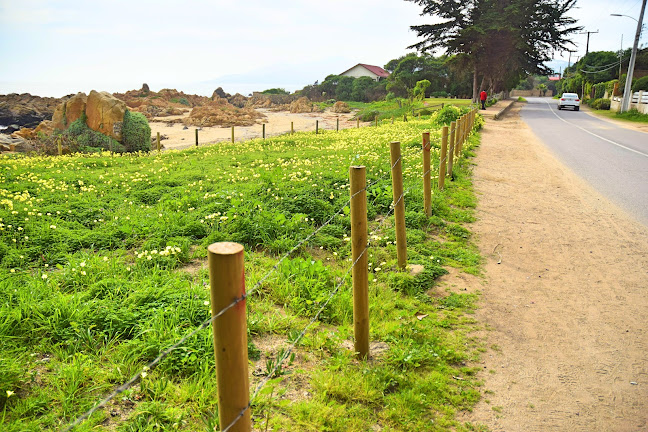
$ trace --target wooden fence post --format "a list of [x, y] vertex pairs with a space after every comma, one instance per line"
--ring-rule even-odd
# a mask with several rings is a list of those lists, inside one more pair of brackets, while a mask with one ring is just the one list
[[[243, 299], [212, 322], [217, 375], [219, 418], [221, 430], [227, 427], [249, 404], [248, 362], [246, 312], [246, 301]], [[242, 245], [235, 243], [223, 242], [211, 244], [208, 248], [208, 260], [211, 296], [211, 312], [213, 316], [236, 300], [242, 298], [245, 294], [244, 267], [244, 249]], [[248, 432], [252, 430], [250, 409], [248, 408], [243, 415], [231, 428], [230, 432]]]
[[390, 150], [392, 169], [392, 181], [395, 221], [397, 256], [398, 267], [402, 269], [406, 269], [407, 259], [405, 219], [405, 212], [401, 154], [400, 142], [390, 142]]
[[454, 147], [454, 154], [455, 158], [458, 158], [459, 154], [459, 152], [463, 137], [463, 117], [459, 117], [457, 120], [456, 128], [457, 126], [456, 141]]
[[291, 134], [294, 134], [294, 123], [295, 122], [291, 121]]
[[160, 136], [160, 132], [157, 132], [157, 140], [156, 142], [157, 146], [157, 150], [159, 154], [161, 150], [161, 146], [160, 142], [161, 140]]
[[403, 121], [406, 122], [407, 122], [407, 114], [404, 114], [403, 117]]
[[438, 186], [439, 190], [444, 189], [445, 183], [446, 170], [447, 162], [446, 160], [448, 152], [448, 126], [443, 126], [442, 131], [442, 141], [441, 146], [440, 161], [438, 182]]
[[198, 130], [196, 127], [195, 134], [195, 146], [198, 147]]
[[319, 126], [319, 122], [320, 121], [316, 120], [316, 134], [318, 134]]
[[266, 137], [266, 125], [264, 122], [262, 125], [262, 138], [265, 139]]
[[337, 117], [336, 122], [336, 131], [340, 132], [339, 131], [339, 117]]
[[450, 125], [450, 134], [448, 146], [448, 153], [447, 157], [448, 161], [448, 174], [452, 180], [453, 173], [453, 169], [454, 149], [455, 145], [457, 124], [454, 120]]
[[350, 204], [351, 228], [352, 262], [355, 263], [352, 270], [354, 331], [355, 341], [354, 347], [359, 359], [367, 359], [369, 355], [369, 316], [368, 293], [368, 254], [366, 250], [368, 242], [367, 223], [366, 178], [366, 170], [364, 166], [350, 166], [350, 188], [351, 200]]
[[424, 209], [427, 216], [431, 216], [431, 184], [430, 151], [430, 133], [425, 131], [422, 135], [423, 163], [423, 179], [424, 201]]
[[359, 116], [357, 119], [357, 128], [359, 128]]
[[61, 156], [62, 156], [62, 136], [59, 136], [58, 143], [58, 155]]
[[231, 142], [234, 143], [235, 141], [235, 128], [233, 125], [231, 128]]

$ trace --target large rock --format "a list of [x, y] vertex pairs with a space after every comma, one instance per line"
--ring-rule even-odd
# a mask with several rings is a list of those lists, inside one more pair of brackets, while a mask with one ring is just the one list
[[309, 113], [314, 111], [313, 104], [307, 97], [302, 97], [297, 100], [292, 102], [290, 105], [290, 113]]
[[265, 118], [265, 115], [250, 108], [238, 108], [232, 105], [225, 99], [218, 98], [207, 105], [193, 108], [189, 116], [184, 119], [184, 124], [190, 126], [198, 126], [202, 127], [219, 126], [227, 127], [232, 126], [250, 126], [256, 124], [257, 119]]
[[125, 103], [110, 94], [106, 92], [99, 92], [92, 90], [87, 99], [86, 111], [87, 119], [87, 125], [92, 129], [103, 134], [111, 137], [121, 142], [122, 138], [122, 127], [124, 114], [127, 108]]
[[64, 101], [56, 107], [52, 117], [52, 125], [54, 129], [65, 130], [70, 124], [78, 119], [85, 112], [88, 96], [84, 93], [80, 92], [75, 95], [66, 101]]
[[349, 106], [346, 102], [338, 101], [332, 106], [331, 111], [335, 113], [350, 113], [350, 108]]
[[26, 93], [22, 94], [14, 94], [0, 95], [0, 125], [10, 125], [15, 124], [21, 127], [35, 127], [43, 120], [50, 119], [57, 105], [62, 101], [68, 100], [69, 96], [62, 98], [43, 98]]

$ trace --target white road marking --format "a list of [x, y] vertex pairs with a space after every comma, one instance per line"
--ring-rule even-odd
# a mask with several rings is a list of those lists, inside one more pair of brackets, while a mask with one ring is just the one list
[[603, 137], [575, 124], [564, 119], [557, 115], [551, 106], [549, 102], [545, 100], [550, 110], [558, 119], [579, 129], [585, 132], [602, 140], [622, 148], [638, 154], [648, 158], [648, 154], [641, 152], [618, 143]]

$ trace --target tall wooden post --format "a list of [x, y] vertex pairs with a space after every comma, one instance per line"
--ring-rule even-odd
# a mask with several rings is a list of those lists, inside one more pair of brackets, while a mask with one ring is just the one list
[[291, 121], [291, 134], [294, 134], [294, 123], [295, 122]]
[[444, 189], [446, 172], [448, 148], [448, 126], [443, 126], [442, 131], [442, 141], [441, 146], [440, 161], [438, 182], [438, 186], [439, 190]]
[[319, 120], [316, 120], [316, 134], [318, 134], [319, 126]]
[[339, 117], [337, 117], [336, 122], [336, 131], [340, 132], [339, 131]]
[[62, 136], [59, 136], [58, 143], [58, 155], [61, 156], [62, 156]]
[[195, 132], [195, 146], [198, 147], [198, 129], [196, 129]]
[[448, 174], [452, 180], [453, 172], [453, 167], [454, 151], [456, 136], [457, 123], [454, 120], [450, 125], [450, 134], [448, 146], [448, 153], [447, 157], [448, 161]]
[[231, 128], [231, 142], [234, 143], [235, 141], [235, 128], [233, 125]]
[[357, 128], [359, 128], [359, 116], [357, 119]]
[[[212, 322], [217, 375], [219, 416], [220, 426], [223, 430], [238, 417], [241, 411], [249, 405], [248, 360], [246, 314], [246, 301], [242, 300]], [[211, 295], [211, 312], [213, 316], [236, 300], [242, 298], [245, 294], [244, 263], [244, 249], [242, 245], [235, 243], [223, 242], [211, 244], [208, 248], [208, 259]], [[230, 432], [248, 432], [252, 430], [250, 408], [243, 415], [231, 428]]]
[[390, 142], [390, 150], [392, 169], [392, 179], [393, 197], [395, 208], [395, 225], [397, 253], [397, 260], [399, 268], [405, 269], [407, 262], [406, 236], [405, 221], [405, 212], [401, 154], [400, 142]]
[[156, 142], [157, 148], [158, 153], [160, 153], [161, 149], [161, 145], [160, 140], [161, 142], [160, 133], [161, 132], [157, 132], [157, 138]]
[[266, 137], [266, 125], [264, 122], [262, 125], [262, 138], [265, 139]]
[[423, 165], [423, 180], [424, 202], [424, 209], [427, 216], [431, 216], [431, 186], [430, 141], [430, 133], [425, 131], [422, 135]]
[[365, 166], [350, 166], [350, 188], [351, 200], [350, 204], [351, 214], [351, 230], [352, 262], [355, 263], [352, 270], [354, 331], [355, 340], [354, 349], [360, 359], [367, 359], [369, 355], [369, 315], [368, 292], [368, 254], [366, 250], [368, 241], [367, 224], [366, 179]]
[[463, 117], [461, 117], [457, 119], [457, 121], [456, 128], [457, 126], [456, 141], [454, 147], [454, 154], [455, 158], [457, 158], [459, 154], [459, 152], [463, 137]]

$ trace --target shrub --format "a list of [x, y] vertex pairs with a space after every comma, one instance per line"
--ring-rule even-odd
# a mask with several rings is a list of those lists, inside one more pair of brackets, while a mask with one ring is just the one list
[[359, 119], [362, 121], [371, 121], [375, 120], [378, 116], [379, 112], [375, 110], [370, 110], [364, 112], [359, 115]]
[[601, 110], [609, 110], [610, 108], [610, 99], [599, 98], [597, 99], [596, 99], [591, 103], [591, 107], [594, 109]]
[[141, 113], [126, 110], [122, 127], [123, 141], [124, 146], [127, 152], [150, 151], [151, 149], [151, 129], [145, 116]]
[[447, 105], [439, 111], [435, 120], [438, 125], [449, 125], [452, 121], [456, 121], [462, 114], [462, 110], [455, 106], [451, 105]]
[[63, 133], [63, 137], [76, 145], [70, 146], [72, 150], [83, 152], [97, 152], [103, 150], [111, 150], [120, 153], [125, 151], [125, 147], [117, 141], [107, 136], [93, 130], [88, 127], [86, 123], [87, 116], [84, 113], [68, 127]]
[[431, 97], [438, 98], [446, 98], [449, 96], [447, 92], [445, 91], [436, 91], [431, 93]]
[[644, 77], [638, 79], [633, 83], [632, 88], [631, 88], [633, 92], [644, 91], [648, 91], [648, 76], [644, 76]]

